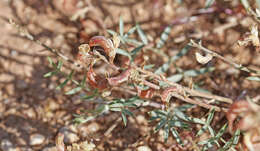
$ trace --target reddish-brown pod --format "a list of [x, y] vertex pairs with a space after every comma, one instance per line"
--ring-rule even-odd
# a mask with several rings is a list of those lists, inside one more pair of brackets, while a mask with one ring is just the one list
[[107, 82], [108, 81], [104, 78], [102, 78], [94, 73], [92, 66], [91, 66], [88, 71], [87, 73], [87, 77], [89, 84], [94, 88], [98, 88], [96, 89], [102, 90], [106, 89], [108, 87]]
[[161, 99], [163, 102], [164, 103], [168, 103], [170, 100], [173, 94], [177, 92], [177, 88], [175, 87], [169, 87], [164, 90], [163, 91], [161, 95]]
[[113, 49], [113, 45], [112, 41], [109, 40], [103, 36], [95, 36], [91, 38], [89, 42], [89, 46], [91, 47], [98, 46], [103, 48], [107, 56], [109, 56], [109, 54]]
[[146, 90], [140, 90], [137, 86], [138, 95], [140, 98], [145, 99], [149, 99], [153, 97], [154, 95], [155, 90], [151, 88], [150, 88]]
[[114, 86], [116, 86], [128, 80], [131, 74], [131, 68], [130, 68], [126, 70], [117, 76], [109, 78], [107, 78], [109, 85]]

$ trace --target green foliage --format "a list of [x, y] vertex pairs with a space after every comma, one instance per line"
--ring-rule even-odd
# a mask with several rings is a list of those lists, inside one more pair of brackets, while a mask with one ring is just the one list
[[227, 128], [227, 124], [225, 124], [219, 131], [217, 134], [206, 140], [202, 141], [197, 144], [202, 145], [203, 145], [203, 151], [209, 150], [209, 149], [213, 147], [214, 143], [215, 144], [219, 147], [220, 147], [220, 144], [218, 142], [222, 135], [223, 135]]
[[212, 137], [216, 136], [215, 135], [215, 133], [213, 129], [210, 125], [211, 121], [212, 122], [214, 115], [215, 111], [213, 108], [210, 112], [206, 121], [204, 124], [204, 126], [200, 129], [196, 135], [198, 136], [202, 134], [208, 129]]
[[[227, 123], [216, 133], [211, 126], [215, 111], [213, 108], [209, 113], [206, 121], [186, 115], [185, 111], [195, 105], [186, 104], [181, 106], [166, 110], [162, 110], [160, 109], [149, 112], [150, 120], [156, 122], [154, 131], [157, 132], [162, 129], [165, 143], [171, 135], [176, 139], [177, 143], [184, 146], [179, 133], [184, 130], [191, 130], [191, 124], [201, 124], [202, 128], [197, 132], [196, 136], [198, 137], [204, 133], [208, 134], [211, 138], [199, 142], [198, 145], [202, 147], [202, 150], [208, 150], [215, 145], [221, 147], [220, 143], [225, 144], [217, 151], [224, 151], [234, 147], [238, 142], [240, 131], [236, 131], [234, 135], [227, 142], [222, 138], [227, 128]], [[96, 118], [101, 115], [111, 112], [118, 112], [121, 116], [124, 125], [126, 126], [128, 121], [127, 116], [134, 116], [133, 110], [134, 110], [141, 106], [145, 101], [137, 97], [127, 98], [119, 98], [108, 100], [102, 96], [98, 90], [90, 90], [86, 85], [86, 73], [82, 81], [78, 82], [73, 79], [74, 72], [73, 70], [68, 74], [63, 73], [61, 70], [63, 63], [62, 61], [55, 62], [48, 56], [49, 65], [53, 68], [53, 71], [46, 73], [43, 77], [50, 77], [59, 73], [67, 78], [59, 84], [56, 89], [63, 89], [70, 81], [77, 85], [75, 87], [64, 93], [67, 95], [72, 95], [87, 89], [87, 95], [81, 96], [81, 99], [91, 101], [97, 104], [93, 110], [84, 110], [82, 115], [74, 115], [75, 117], [74, 122], [79, 123], [87, 122]], [[123, 19], [120, 16], [119, 25], [119, 35], [116, 31], [108, 30], [106, 31], [112, 35], [118, 35], [123, 45], [123, 48], [116, 48], [116, 53], [122, 55], [126, 56], [132, 61], [134, 60], [135, 56], [143, 50], [148, 43], [147, 37], [139, 24], [125, 32]], [[166, 79], [172, 82], [179, 82], [185, 77], [195, 77], [214, 71], [215, 67], [206, 67], [198, 69], [183, 70], [179, 67], [176, 67], [177, 73]], [[165, 63], [154, 72], [157, 74], [161, 74], [166, 73], [172, 64], [190, 51], [191, 46], [188, 44], [175, 55], [169, 58], [169, 61]], [[170, 25], [165, 28], [160, 37], [160, 39], [156, 45], [156, 48], [152, 48], [151, 50], [158, 53], [162, 53], [157, 51], [163, 47], [168, 39], [172, 26]], [[214, 0], [207, 0], [205, 6], [205, 7], [209, 7], [213, 4]], [[129, 53], [126, 49], [128, 45], [136, 45]], [[260, 81], [259, 77], [248, 77], [247, 80]], [[144, 65], [144, 69], [150, 69], [154, 67], [154, 64]], [[140, 40], [133, 39], [131, 35], [135, 33], [139, 36]], [[142, 86], [137, 84], [141, 90], [146, 90], [150, 87], [147, 86]], [[169, 85], [166, 83], [159, 81], [162, 88]], [[194, 84], [194, 88], [197, 89], [199, 84]], [[135, 84], [129, 83], [130, 86]], [[96, 101], [101, 100], [103, 101]]]
[[136, 25], [138, 34], [142, 41], [144, 45], [147, 45], [148, 44], [148, 40], [144, 32], [141, 28], [139, 24]]
[[[86, 113], [90, 113], [93, 115], [75, 115], [75, 117], [76, 117], [74, 121], [77, 123], [84, 123], [95, 118], [100, 115], [101, 115], [106, 112], [110, 111], [115, 112], [120, 112], [122, 117], [123, 122], [126, 127], [127, 123], [127, 114], [128, 116], [132, 116], [134, 115], [132, 111], [129, 110], [129, 108], [136, 108], [141, 105], [142, 102], [143, 104], [143, 100], [142, 100], [137, 97], [131, 97], [133, 98], [125, 99], [121, 98], [119, 99], [115, 99], [112, 101], [104, 102], [103, 101], [101, 105], [96, 108], [97, 109], [85, 111]], [[95, 96], [97, 95], [96, 93]]]
[[124, 32], [124, 23], [121, 15], [120, 17], [119, 26], [120, 36], [123, 36]]
[[171, 31], [172, 27], [171, 25], [170, 25], [166, 27], [162, 33], [160, 37], [160, 39], [156, 45], [156, 48], [160, 49], [161, 48], [165, 45], [165, 43], [167, 40]]
[[50, 57], [46, 58], [48, 59], [50, 66], [53, 66], [51, 67], [55, 69], [54, 70], [45, 74], [44, 75], [45, 79], [47, 77], [50, 77], [60, 72], [62, 67], [63, 63], [60, 59], [56, 65]]
[[180, 53], [179, 51], [175, 56], [171, 57], [169, 61], [168, 62], [164, 64], [155, 71], [156, 74], [161, 74], [166, 72], [169, 68], [171, 64], [179, 59], [183, 56], [187, 54], [189, 52], [190, 48], [189, 44], [188, 46], [187, 44], [181, 51], [180, 49]]
[[183, 113], [183, 111], [187, 110], [187, 109], [192, 107], [194, 105], [184, 105], [175, 108], [172, 110], [165, 111], [163, 110], [156, 110], [152, 111], [149, 113], [151, 117], [150, 120], [151, 121], [158, 121], [158, 122], [155, 128], [155, 132], [157, 132], [161, 129], [165, 130], [164, 131], [164, 138], [165, 142], [166, 142], [169, 136], [169, 132], [171, 132], [174, 137], [179, 144], [183, 146], [183, 142], [182, 142], [177, 130], [178, 128], [185, 129], [189, 129], [190, 127], [191, 126], [187, 123], [189, 122], [194, 123], [203, 124], [205, 123], [201, 120], [197, 118], [194, 118], [190, 117]]
[[252, 76], [245, 78], [248, 80], [260, 82], [260, 77]]
[[219, 151], [226, 151], [230, 149], [233, 149], [231, 150], [235, 151], [234, 147], [237, 145], [240, 137], [240, 130], [236, 130], [234, 134], [231, 139], [226, 142], [222, 139], [221, 139], [225, 144], [223, 147], [218, 150]]
[[216, 0], [207, 0], [205, 4], [205, 8], [207, 8], [211, 6], [214, 2]]

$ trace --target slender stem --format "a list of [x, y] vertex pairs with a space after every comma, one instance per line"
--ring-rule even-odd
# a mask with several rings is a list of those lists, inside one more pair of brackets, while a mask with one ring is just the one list
[[185, 87], [176, 83], [172, 82], [168, 80], [164, 77], [153, 73], [154, 72], [147, 71], [140, 68], [135, 65], [134, 64], [135, 69], [142, 73], [143, 73], [150, 76], [151, 77], [153, 77], [159, 81], [163, 81], [172, 86], [178, 87], [176, 88], [180, 90], [181, 90], [186, 93], [190, 94], [192, 96], [201, 97], [209, 99], [219, 100], [218, 101], [232, 104], [232, 99], [227, 98], [219, 96], [206, 93], [205, 93], [191, 89], [187, 87]]
[[66, 56], [59, 52], [58, 51], [57, 49], [54, 49], [48, 46], [40, 41], [36, 39], [35, 38], [33, 35], [28, 32], [28, 30], [27, 30], [16, 23], [12, 20], [10, 18], [9, 23], [19, 30], [19, 33], [23, 35], [21, 36], [23, 36], [30, 40], [35, 42], [48, 50], [52, 53], [60, 57], [64, 60], [76, 66], [77, 67], [82, 68], [82, 66], [76, 62], [70, 59]]
[[204, 47], [202, 45], [195, 42], [191, 39], [190, 41], [190, 45], [193, 47], [197, 48], [207, 53], [211, 54], [211, 55], [220, 59], [226, 62], [236, 68], [240, 70], [245, 71], [251, 73], [260, 74], [260, 71], [259, 71], [252, 69], [249, 68], [241, 65], [242, 64], [237, 64], [237, 63], [220, 55], [215, 52]]

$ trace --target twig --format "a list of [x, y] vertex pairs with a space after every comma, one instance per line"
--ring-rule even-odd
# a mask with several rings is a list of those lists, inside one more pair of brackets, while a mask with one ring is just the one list
[[35, 42], [51, 52], [52, 53], [60, 57], [64, 60], [74, 65], [79, 68], [82, 68], [82, 66], [76, 62], [72, 60], [65, 56], [56, 49], [54, 49], [50, 47], [38, 40], [34, 38], [34, 36], [27, 31], [29, 30], [27, 30], [16, 23], [11, 19], [9, 19], [9, 23], [12, 25], [16, 28], [17, 28], [20, 34], [30, 40]]
[[210, 54], [214, 57], [216, 57], [226, 62], [236, 68], [243, 71], [250, 73], [260, 74], [260, 71], [259, 71], [252, 69], [249, 68], [241, 65], [242, 64], [238, 64], [231, 60], [227, 59], [224, 57], [220, 55], [215, 52], [204, 47], [199, 43], [194, 42], [191, 38], [190, 42], [190, 46], [197, 48], [205, 52]]
[[170, 85], [170, 86], [174, 86], [181, 91], [182, 91], [189, 94], [189, 95], [197, 97], [202, 97], [204, 98], [217, 100], [221, 102], [230, 103], [230, 105], [233, 101], [231, 99], [219, 96], [206, 93], [205, 93], [191, 89], [187, 87], [185, 87], [176, 83], [172, 82], [168, 80], [164, 77], [153, 73], [154, 72], [147, 71], [140, 68], [135, 65], [133, 65], [137, 71], [138, 71], [156, 79], [159, 81], [163, 81]]

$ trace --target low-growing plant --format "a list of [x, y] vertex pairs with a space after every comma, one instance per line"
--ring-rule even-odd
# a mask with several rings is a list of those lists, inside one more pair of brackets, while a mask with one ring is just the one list
[[[154, 97], [159, 97], [161, 101], [157, 104], [157, 108], [149, 112], [151, 123], [156, 122], [154, 132], [164, 131], [164, 141], [166, 142], [171, 134], [182, 148], [184, 144], [179, 133], [186, 131], [194, 131], [194, 125], [200, 125], [200, 129], [196, 131], [196, 138], [204, 134], [208, 134], [208, 138], [194, 141], [197, 147], [202, 150], [209, 150], [210, 148], [217, 147], [219, 151], [228, 150], [236, 150], [240, 134], [240, 130], [246, 130], [245, 138], [248, 138], [244, 142], [249, 150], [256, 149], [259, 143], [251, 143], [259, 138], [253, 137], [252, 130], [248, 130], [248, 125], [245, 126], [246, 117], [250, 117], [251, 121], [256, 121], [260, 117], [256, 112], [257, 105], [253, 105], [247, 101], [238, 103], [228, 98], [212, 94], [208, 90], [202, 91], [196, 83], [191, 83], [190, 88], [177, 83], [186, 77], [196, 77], [214, 71], [215, 67], [205, 67], [198, 69], [194, 69], [184, 70], [176, 66], [177, 74], [166, 76], [169, 69], [176, 61], [191, 51], [193, 46], [198, 49], [195, 55], [198, 62], [202, 64], [206, 64], [214, 58], [220, 59], [241, 71], [247, 72], [251, 75], [246, 79], [251, 80], [259, 81], [259, 71], [240, 65], [229, 59], [225, 58], [219, 54], [202, 46], [202, 41], [192, 40], [175, 55], [170, 57], [160, 51], [165, 45], [174, 24], [168, 25], [163, 31], [158, 42], [154, 44], [148, 40], [147, 36], [138, 23], [126, 32], [125, 32], [123, 19], [120, 16], [119, 27], [119, 31], [107, 30], [112, 38], [108, 38], [103, 36], [95, 36], [90, 39], [88, 43], [80, 45], [78, 55], [76, 60], [69, 59], [57, 50], [51, 48], [37, 40], [27, 31], [11, 21], [11, 23], [17, 27], [23, 35], [41, 45], [53, 53], [80, 69], [85, 71], [84, 78], [80, 81], [75, 80], [74, 76], [77, 73], [73, 70], [66, 74], [62, 69], [63, 62], [60, 60], [56, 63], [48, 56], [48, 60], [53, 70], [43, 76], [47, 78], [59, 74], [63, 75], [66, 79], [57, 86], [57, 89], [63, 89], [70, 81], [75, 84], [75, 87], [64, 94], [69, 95], [74, 95], [80, 92], [86, 93], [80, 99], [91, 101], [97, 105], [93, 110], [84, 110], [79, 114], [75, 114], [75, 123], [83, 123], [97, 118], [105, 113], [116, 112], [120, 113], [123, 122], [126, 127], [128, 116], [135, 116], [134, 111], [146, 106], [154, 102]], [[218, 130], [212, 127], [212, 122], [215, 112], [225, 112], [227, 115], [231, 137], [226, 137], [227, 124], [222, 125]], [[196, 118], [187, 114], [186, 111], [196, 107], [201, 107], [210, 110], [206, 120], [203, 120], [204, 117]], [[149, 56], [145, 55], [152, 52], [167, 58], [167, 62], [156, 68], [154, 64], [149, 64]], [[239, 112], [243, 112], [242, 119], [235, 129], [233, 123]], [[184, 102], [184, 105], [174, 106], [171, 99], [173, 97]], [[102, 64], [107, 70], [102, 73], [95, 71], [96, 67]], [[119, 97], [113, 94], [114, 91], [122, 91], [128, 97]], [[205, 6], [207, 9], [215, 2], [211, 0], [207, 0]], [[259, 15], [256, 13], [252, 13], [252, 9], [243, 1], [243, 2], [254, 16]], [[255, 131], [259, 133], [258, 127], [253, 127]], [[241, 105], [245, 109], [241, 111], [239, 109]], [[139, 37], [134, 37], [135, 33]]]

